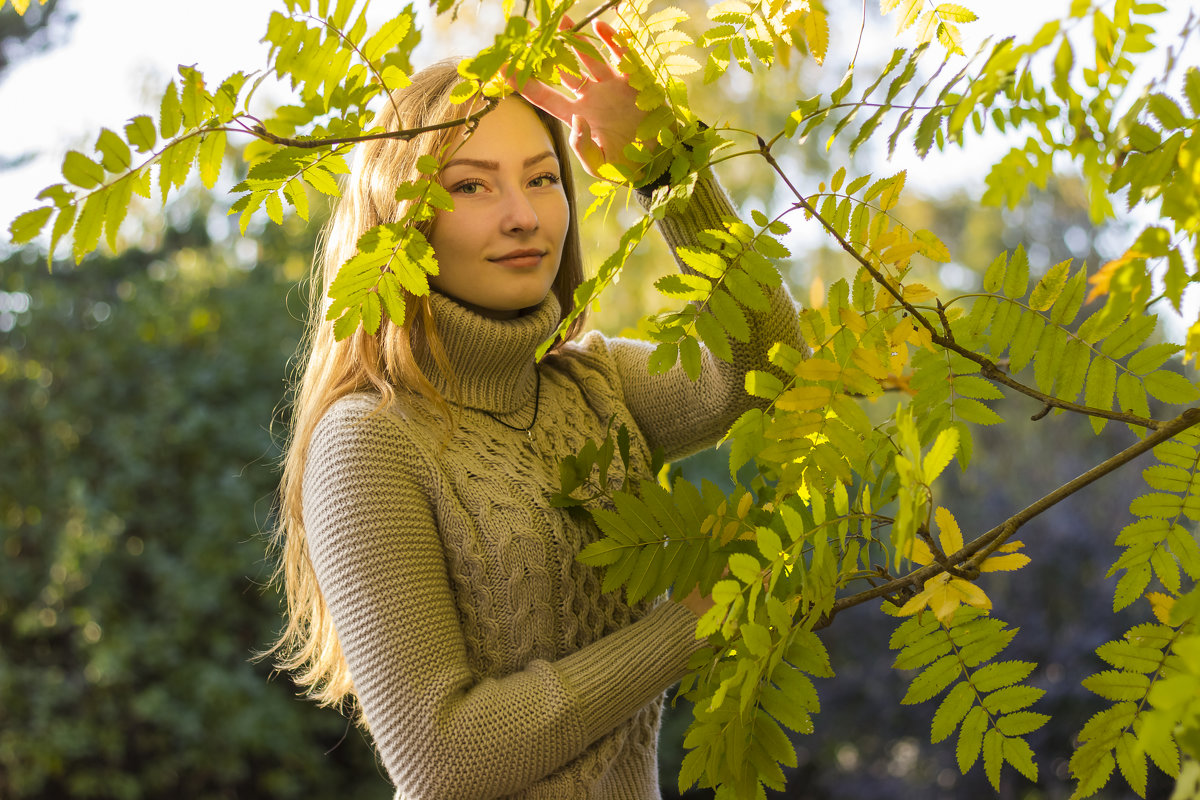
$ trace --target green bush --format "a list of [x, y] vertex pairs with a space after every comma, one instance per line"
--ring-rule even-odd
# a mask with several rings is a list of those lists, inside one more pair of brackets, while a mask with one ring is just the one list
[[299, 336], [302, 305], [291, 288], [313, 249], [304, 228], [264, 233], [256, 266], [237, 266], [232, 245], [211, 243], [205, 213], [198, 212], [149, 251], [131, 249], [115, 259], [94, 258], [77, 269], [58, 263], [50, 274], [27, 253], [9, 256], [0, 276], [0, 587], [0, 798], [194, 798], [389, 797], [389, 787], [362, 735], [336, 714], [297, 700], [291, 683], [251, 657], [270, 641], [281, 620], [278, 593], [262, 591], [271, 569], [263, 555], [277, 479], [278, 417], [288, 359]]

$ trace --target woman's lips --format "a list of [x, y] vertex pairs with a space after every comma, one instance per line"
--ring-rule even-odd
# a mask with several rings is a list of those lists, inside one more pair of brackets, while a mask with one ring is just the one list
[[510, 251], [502, 256], [492, 257], [487, 260], [500, 265], [513, 268], [529, 268], [538, 266], [542, 258], [546, 255], [545, 251], [530, 249]]

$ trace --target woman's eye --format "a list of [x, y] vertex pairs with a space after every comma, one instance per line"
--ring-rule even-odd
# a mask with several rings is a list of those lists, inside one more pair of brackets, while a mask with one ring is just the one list
[[481, 185], [477, 182], [472, 182], [468, 181], [460, 184], [454, 187], [453, 191], [459, 193], [470, 195], [477, 193], [477, 192]]
[[547, 174], [537, 176], [530, 181], [530, 185], [534, 188], [544, 188], [558, 184], [560, 181], [559, 177], [555, 175], [547, 173]]

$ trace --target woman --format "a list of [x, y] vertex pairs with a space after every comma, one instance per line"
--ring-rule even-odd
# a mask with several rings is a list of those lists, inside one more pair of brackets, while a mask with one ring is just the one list
[[[631, 140], [639, 117], [627, 80], [608, 64], [587, 59], [588, 76], [568, 99], [537, 83], [500, 102], [469, 137], [459, 130], [364, 146], [324, 242], [324, 279], [316, 302], [284, 479], [284, 572], [290, 620], [280, 643], [299, 682], [324, 704], [356, 700], [400, 798], [657, 798], [656, 738], [664, 690], [681, 678], [698, 643], [693, 632], [708, 598], [626, 604], [616, 593], [600, 593], [601, 573], [576, 561], [579, 550], [599, 535], [590, 522], [547, 504], [558, 485], [558, 461], [615, 424], [629, 427], [640, 474], [647, 477], [650, 451], [661, 445], [672, 459], [712, 444], [750, 403], [741, 386], [746, 369], [766, 365], [765, 349], [778, 340], [799, 344], [793, 305], [782, 289], [774, 294], [770, 313], [747, 312], [756, 340], [738, 349], [733, 366], [707, 358], [701, 379], [693, 384], [678, 368], [662, 376], [648, 376], [646, 343], [571, 334], [538, 364], [533, 352], [564, 318], [582, 273], [567, 147], [554, 114], [571, 121], [571, 146], [591, 173]], [[454, 211], [439, 213], [427, 233], [441, 267], [429, 298], [413, 298], [406, 322], [336, 342], [319, 301], [362, 231], [401, 215], [393, 196], [395, 183], [414, 176], [416, 157], [429, 152], [445, 159], [438, 178], [454, 199]], [[380, 124], [393, 128], [429, 125], [462, 115], [446, 98], [457, 80], [452, 64], [422, 71], [381, 113]], [[711, 176], [705, 175], [692, 202], [669, 213], [660, 226], [672, 249], [734, 212]], [[595, 30], [616, 54], [612, 28], [602, 24]]]

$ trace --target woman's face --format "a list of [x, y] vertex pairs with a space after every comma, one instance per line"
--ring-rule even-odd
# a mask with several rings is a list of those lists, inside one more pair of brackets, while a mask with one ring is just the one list
[[437, 211], [430, 241], [439, 262], [440, 274], [430, 278], [432, 286], [480, 313], [497, 318], [515, 317], [521, 310], [539, 304], [548, 294], [558, 271], [569, 220], [569, 209], [561, 181], [560, 167], [550, 135], [537, 115], [523, 100], [509, 96], [479, 121], [476, 132], [464, 142], [461, 136], [453, 142], [439, 179], [454, 199], [454, 211]]

